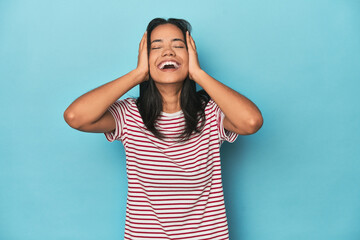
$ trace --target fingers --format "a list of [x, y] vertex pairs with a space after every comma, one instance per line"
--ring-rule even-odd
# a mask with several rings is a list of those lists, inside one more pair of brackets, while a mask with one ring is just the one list
[[187, 30], [186, 34], [187, 32], [187, 39], [188, 45], [189, 43], [191, 47], [196, 51], [196, 47], [195, 42], [192, 37]]
[[145, 33], [144, 33], [142, 38], [139, 44], [139, 50], [142, 50], [146, 44], [147, 32], [146, 30]]
[[189, 47], [187, 48], [192, 47], [189, 35], [189, 33], [190, 32], [186, 31], [186, 38], [188, 46]]
[[144, 39], [145, 33], [142, 37], [140, 44], [140, 49], [144, 48], [143, 47]]
[[190, 40], [192, 45], [195, 50], [196, 50], [196, 47], [195, 42], [191, 35], [189, 33]]
[[143, 44], [144, 35], [143, 35], [141, 40], [139, 44], [139, 48], [140, 50]]
[[147, 51], [148, 53], [147, 46], [147, 33], [146, 31], [143, 35], [141, 40], [139, 44], [139, 50], [137, 67], [136, 67], [140, 72], [145, 73], [146, 77], [145, 75], [144, 81], [148, 80], [149, 78], [148, 76], [149, 72], [148, 61]]
[[147, 44], [147, 31], [145, 31], [143, 38], [143, 46], [141, 47], [145, 47]]

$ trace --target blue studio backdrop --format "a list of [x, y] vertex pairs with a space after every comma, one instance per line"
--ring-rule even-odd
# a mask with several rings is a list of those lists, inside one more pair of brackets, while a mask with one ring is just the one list
[[[65, 0], [51, 1], [1, 0], [0, 5], [0, 102], [1, 106], [0, 169], [0, 239], [5, 240], [76, 240], [123, 239], [127, 188], [125, 153], [121, 142], [108, 143], [103, 133], [86, 133], [71, 129], [63, 119], [63, 111], [79, 96], [136, 68], [139, 43], [149, 21], [156, 17], [184, 18], [192, 24], [201, 67], [214, 78], [249, 98], [260, 108], [264, 119], [263, 127], [255, 134], [238, 138], [234, 143], [224, 143], [221, 148], [222, 173], [227, 214], [231, 240], [353, 240], [360, 239], [360, 129], [359, 125], [360, 115], [360, 3], [355, 0], [294, 0], [253, 1], [247, 0], [199, 1], [129, 1], [113, 0], [105, 1]], [[138, 96], [139, 90], [137, 86], [121, 98]]]

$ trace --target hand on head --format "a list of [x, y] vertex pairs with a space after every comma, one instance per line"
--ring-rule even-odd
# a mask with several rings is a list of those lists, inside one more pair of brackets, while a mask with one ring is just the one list
[[187, 30], [186, 35], [187, 45], [188, 49], [189, 59], [189, 75], [190, 79], [194, 80], [194, 75], [197, 71], [201, 70], [198, 58], [195, 42]]
[[145, 75], [145, 77], [143, 81], [147, 81], [149, 78], [149, 74], [148, 59], [147, 40], [147, 32], [145, 32], [141, 40], [139, 45], [139, 49], [138, 60], [137, 69]]

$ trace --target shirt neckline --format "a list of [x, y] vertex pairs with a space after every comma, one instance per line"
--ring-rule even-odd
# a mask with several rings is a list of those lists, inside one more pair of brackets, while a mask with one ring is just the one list
[[182, 111], [181, 109], [180, 111], [172, 113], [168, 113], [161, 111], [161, 114], [165, 116], [176, 116], [181, 115]]

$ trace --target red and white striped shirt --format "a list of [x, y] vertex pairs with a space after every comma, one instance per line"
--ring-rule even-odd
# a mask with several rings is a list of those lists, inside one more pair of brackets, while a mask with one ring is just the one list
[[181, 240], [190, 239], [203, 240], [207, 239], [218, 240], [229, 239], [227, 217], [225, 207], [221, 174], [220, 155], [220, 146], [225, 141], [234, 142], [239, 134], [224, 129], [223, 124], [224, 114], [215, 102], [211, 98], [205, 109], [206, 120], [205, 125], [200, 134], [194, 134], [187, 142], [179, 143], [174, 140], [185, 128], [185, 119], [182, 111], [171, 113], [162, 112], [156, 123], [156, 128], [167, 137], [163, 140], [158, 139], [145, 127], [135, 102], [136, 98], [128, 98], [114, 102], [108, 109], [116, 121], [116, 130], [104, 134], [110, 143], [117, 139], [123, 143], [126, 155], [126, 164], [128, 184], [125, 230], [124, 238], [135, 240], [158, 240], [162, 239]]

